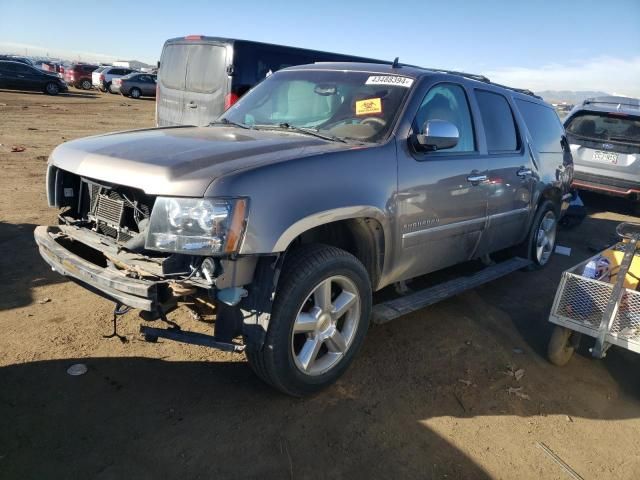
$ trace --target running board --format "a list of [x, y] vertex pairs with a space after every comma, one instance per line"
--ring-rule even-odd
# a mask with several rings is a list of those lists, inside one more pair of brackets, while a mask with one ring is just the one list
[[528, 266], [533, 262], [529, 260], [516, 257], [487, 267], [469, 276], [453, 279], [405, 296], [374, 305], [372, 311], [372, 321], [376, 324], [384, 324], [399, 317], [418, 310], [459, 294], [463, 292], [480, 286]]

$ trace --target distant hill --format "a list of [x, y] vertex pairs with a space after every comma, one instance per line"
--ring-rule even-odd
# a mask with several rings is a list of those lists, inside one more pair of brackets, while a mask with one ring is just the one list
[[609, 93], [598, 91], [563, 91], [545, 90], [547, 91], [534, 92], [543, 98], [547, 103], [559, 103], [566, 102], [570, 104], [578, 104], [588, 98], [611, 95]]

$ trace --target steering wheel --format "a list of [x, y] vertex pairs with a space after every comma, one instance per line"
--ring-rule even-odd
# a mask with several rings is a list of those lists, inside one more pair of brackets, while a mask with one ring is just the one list
[[386, 127], [386, 121], [383, 119], [375, 117], [369, 117], [362, 119], [359, 123], [364, 124], [370, 123], [378, 125], [382, 127]]

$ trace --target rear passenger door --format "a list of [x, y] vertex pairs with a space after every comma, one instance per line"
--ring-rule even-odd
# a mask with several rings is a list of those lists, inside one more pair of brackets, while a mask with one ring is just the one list
[[512, 246], [520, 242], [526, 236], [531, 207], [533, 188], [535, 183], [533, 165], [521, 131], [517, 124], [512, 105], [506, 96], [499, 92], [476, 89], [475, 96], [483, 127], [489, 171], [488, 206], [488, 220], [485, 234], [478, 250], [478, 255], [492, 252]]

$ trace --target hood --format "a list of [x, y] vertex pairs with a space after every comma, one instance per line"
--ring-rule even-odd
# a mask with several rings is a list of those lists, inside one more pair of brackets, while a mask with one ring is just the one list
[[347, 144], [329, 141], [295, 133], [276, 131], [250, 130], [229, 126], [214, 126], [210, 127], [181, 127], [157, 128], [89, 137], [65, 143], [57, 147], [50, 156], [49, 163], [64, 170], [95, 180], [138, 188], [151, 195], [203, 196], [209, 184], [216, 178], [235, 171], [312, 155], [358, 147]]

